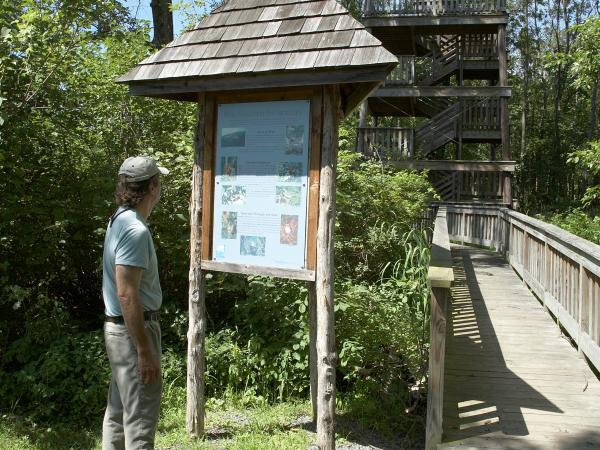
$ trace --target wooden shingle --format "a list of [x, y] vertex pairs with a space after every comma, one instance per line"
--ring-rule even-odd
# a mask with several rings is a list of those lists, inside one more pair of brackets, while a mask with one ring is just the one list
[[[296, 82], [303, 79], [299, 74], [306, 71], [311, 84], [328, 84], [331, 76], [338, 81], [342, 70], [353, 71], [348, 80], [353, 83], [382, 81], [397, 63], [397, 58], [385, 50], [377, 40], [335, 0], [227, 0], [193, 28], [171, 42], [164, 48], [147, 58], [117, 81], [139, 86], [148, 85], [161, 80], [170, 80], [160, 85], [160, 90], [180, 80], [183, 86], [192, 85], [191, 81], [205, 79], [247, 77], [252, 72], [254, 78], [277, 74], [289, 74]], [[286, 81], [281, 77], [270, 76], [268, 82], [262, 81], [260, 85], [265, 86], [272, 82], [284, 86]], [[177, 98], [181, 98], [181, 85], [177, 90]]]

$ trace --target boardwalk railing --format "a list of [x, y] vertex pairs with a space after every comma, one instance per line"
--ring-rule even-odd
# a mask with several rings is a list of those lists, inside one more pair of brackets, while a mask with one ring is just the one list
[[393, 15], [420, 15], [453, 14], [485, 14], [502, 13], [506, 11], [506, 0], [362, 0], [362, 8], [364, 16]]
[[451, 285], [454, 279], [447, 222], [447, 212], [445, 206], [439, 206], [435, 219], [431, 249], [431, 260], [428, 275], [428, 279], [431, 290], [430, 348], [429, 353], [429, 369], [426, 430], [426, 450], [435, 449], [437, 444], [441, 443], [442, 433], [444, 369], [447, 309]]
[[478, 206], [446, 204], [449, 238], [457, 241], [491, 247], [502, 253], [517, 273], [569, 334], [579, 350], [600, 371], [600, 246], [578, 237], [559, 228], [515, 211], [495, 206]]

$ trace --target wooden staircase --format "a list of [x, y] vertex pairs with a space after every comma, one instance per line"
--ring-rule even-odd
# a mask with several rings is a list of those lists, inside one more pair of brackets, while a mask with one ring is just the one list
[[455, 171], [434, 171], [429, 173], [429, 179], [433, 187], [440, 197], [442, 201], [449, 202], [454, 201], [458, 201], [458, 195], [457, 182], [459, 174]]
[[430, 50], [423, 58], [430, 66], [425, 76], [419, 79], [419, 85], [431, 86], [441, 84], [447, 81], [459, 68], [459, 50], [460, 48], [458, 35], [450, 36], [422, 36], [422, 46]]
[[414, 142], [417, 156], [421, 159], [426, 159], [431, 154], [448, 143], [456, 140], [458, 132], [459, 121], [461, 113], [459, 103], [455, 103], [433, 117], [415, 130]]

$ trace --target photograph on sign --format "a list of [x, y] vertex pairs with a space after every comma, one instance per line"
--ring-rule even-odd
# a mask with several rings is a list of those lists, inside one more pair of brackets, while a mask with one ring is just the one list
[[283, 101], [225, 104], [218, 105], [215, 164], [215, 182], [213, 220], [212, 261], [272, 268], [306, 270], [306, 243], [308, 191], [310, 100]]

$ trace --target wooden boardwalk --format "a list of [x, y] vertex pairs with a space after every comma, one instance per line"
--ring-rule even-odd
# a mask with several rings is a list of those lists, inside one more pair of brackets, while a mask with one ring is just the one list
[[542, 450], [551, 449], [570, 450], [600, 448], [600, 382], [586, 363], [552, 319], [511, 268], [498, 254], [470, 247], [452, 246], [455, 280], [448, 315], [444, 385], [443, 443], [437, 449], [489, 449]]

